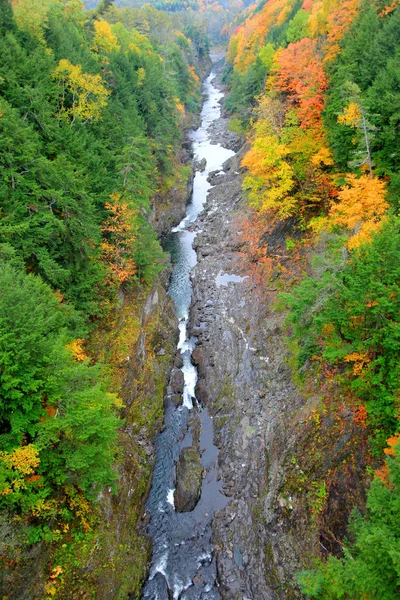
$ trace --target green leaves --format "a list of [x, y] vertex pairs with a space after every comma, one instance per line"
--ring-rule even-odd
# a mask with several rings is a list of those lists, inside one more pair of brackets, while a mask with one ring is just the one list
[[[23, 274], [4, 264], [0, 264], [0, 418], [1, 424], [0, 449], [8, 453], [27, 448], [26, 441], [31, 439], [39, 451], [39, 459], [31, 473], [39, 474], [47, 486], [74, 484], [86, 494], [92, 495], [104, 486], [112, 484], [116, 477], [112, 465], [119, 419], [113, 408], [117, 401], [116, 396], [107, 392], [107, 381], [103, 376], [101, 366], [91, 366], [87, 362], [77, 362], [66, 346], [68, 336], [65, 327], [67, 320], [66, 315], [54, 293], [36, 276]], [[2, 476], [4, 486], [10, 477], [9, 459]], [[32, 508], [38, 499], [32, 491]], [[3, 500], [7, 504], [8, 493]], [[9, 498], [15, 500], [15, 494]]]
[[[94, 511], [91, 502], [103, 487], [113, 485], [117, 478], [113, 464], [119, 422], [117, 397], [109, 391], [109, 383], [101, 365], [91, 364], [83, 349], [74, 354], [66, 343], [82, 338], [114, 307], [119, 286], [147, 286], [164, 266], [165, 258], [151, 223], [151, 204], [166, 175], [174, 177], [185, 110], [198, 107], [199, 84], [192, 59], [205, 53], [206, 45], [202, 32], [195, 27], [187, 28], [195, 43], [173, 29], [167, 17], [148, 6], [146, 14], [167, 32], [162, 43], [133, 29], [97, 20], [98, 11], [89, 23], [81, 4], [55, 0], [19, 3], [16, 25], [9, 1], [0, 0], [0, 269], [0, 505], [36, 522], [30, 540], [52, 539], [55, 520], [79, 517], [85, 530], [84, 516]], [[114, 200], [120, 198], [121, 219], [112, 214]], [[118, 276], [109, 278], [112, 261]]]
[[383, 224], [381, 231], [374, 235], [371, 243], [366, 243], [354, 252], [347, 264], [343, 261], [339, 247], [327, 255], [328, 264], [315, 266], [313, 277], [305, 277], [292, 293], [282, 296], [291, 309], [290, 319], [293, 324], [296, 336], [301, 340], [303, 349], [300, 355], [303, 361], [316, 354], [329, 364], [352, 365], [347, 367], [349, 384], [358, 397], [366, 402], [370, 424], [374, 430], [374, 448], [379, 453], [387, 437], [399, 430], [397, 396], [400, 385], [400, 364], [398, 359], [400, 352], [400, 243], [399, 222], [397, 218], [392, 217]]
[[351, 530], [354, 542], [345, 544], [343, 559], [330, 556], [326, 563], [320, 563], [317, 569], [300, 573], [298, 578], [302, 592], [308, 597], [327, 600], [370, 598], [372, 600], [394, 600], [400, 593], [400, 459], [397, 450], [396, 442], [383, 468], [374, 479], [368, 494], [366, 515], [362, 516], [358, 512], [353, 515]]

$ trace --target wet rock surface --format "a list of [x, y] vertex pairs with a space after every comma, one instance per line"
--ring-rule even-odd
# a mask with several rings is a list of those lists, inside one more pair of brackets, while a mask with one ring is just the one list
[[193, 510], [197, 503], [200, 496], [202, 481], [202, 467], [200, 454], [194, 448], [190, 447], [182, 449], [178, 460], [176, 474], [176, 489], [174, 494], [175, 508], [177, 512], [188, 512]]
[[[210, 173], [210, 182], [214, 186], [209, 193], [206, 208], [196, 224], [198, 232], [194, 244], [199, 259], [192, 275], [193, 297], [191, 309], [191, 331], [199, 338], [194, 358], [199, 372], [196, 393], [209, 408], [214, 420], [214, 438], [219, 450], [219, 470], [224, 494], [231, 499], [227, 506], [216, 514], [213, 523], [213, 540], [216, 550], [218, 580], [221, 597], [228, 600], [291, 598], [299, 596], [293, 581], [295, 572], [300, 568], [299, 556], [315, 545], [315, 539], [300, 539], [290, 527], [291, 509], [280, 505], [278, 497], [284, 481], [283, 465], [295, 442], [295, 432], [290, 426], [291, 416], [304, 402], [293, 382], [286, 361], [286, 350], [281, 332], [282, 316], [270, 308], [276, 294], [272, 289], [270, 302], [261, 302], [256, 287], [244, 269], [240, 249], [240, 230], [237, 216], [246, 214], [247, 206], [241, 194], [241, 160], [246, 150], [238, 136], [227, 131], [227, 119], [221, 118], [212, 127], [214, 140], [239, 152], [225, 164], [223, 173]], [[217, 279], [221, 274], [238, 275], [232, 280], [220, 285]]]
[[182, 370], [178, 369], [177, 369], [173, 371], [171, 378], [170, 384], [173, 394], [181, 394], [183, 393], [184, 385], [184, 376]]

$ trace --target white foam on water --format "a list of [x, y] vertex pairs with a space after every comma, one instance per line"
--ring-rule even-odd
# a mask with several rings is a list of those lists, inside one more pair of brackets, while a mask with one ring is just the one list
[[212, 555], [210, 551], [209, 553], [204, 553], [198, 556], [197, 563], [198, 569], [201, 565], [201, 564], [205, 562], [205, 561], [209, 561], [212, 559]]
[[187, 218], [185, 217], [178, 225], [171, 229], [171, 231], [172, 233], [176, 233], [184, 230], [187, 224]]
[[173, 594], [173, 600], [179, 600], [180, 597], [182, 593], [192, 586], [192, 582], [190, 578], [186, 579], [186, 582], [181, 581], [177, 575], [175, 575], [173, 584], [172, 588]]
[[184, 344], [186, 340], [187, 320], [188, 319], [182, 319], [179, 323], [178, 327], [179, 329], [179, 338], [178, 347], [177, 345], [178, 350], [182, 349]]
[[181, 368], [184, 375], [184, 386], [183, 401], [183, 405], [190, 409], [194, 408], [192, 400], [195, 396], [195, 389], [197, 382], [197, 370], [194, 366], [189, 360], [185, 361], [185, 365]]
[[149, 578], [150, 580], [154, 578], [157, 573], [161, 573], [167, 580], [167, 575], [166, 570], [168, 562], [168, 552], [166, 552], [158, 561], [152, 570], [152, 571]]
[[167, 502], [172, 505], [173, 508], [175, 508], [174, 500], [174, 496], [175, 488], [171, 488], [168, 490], [167, 497]]

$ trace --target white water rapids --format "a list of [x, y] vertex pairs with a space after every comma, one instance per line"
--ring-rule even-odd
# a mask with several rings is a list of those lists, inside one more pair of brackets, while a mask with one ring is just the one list
[[171, 253], [174, 266], [170, 284], [169, 293], [174, 300], [179, 321], [179, 342], [183, 363], [184, 385], [183, 404], [177, 409], [170, 398], [166, 397], [164, 418], [165, 428], [159, 435], [156, 442], [156, 461], [147, 509], [151, 519], [148, 530], [153, 546], [152, 562], [149, 577], [143, 589], [143, 600], [168, 600], [172, 596], [174, 600], [216, 600], [220, 597], [216, 580], [216, 568], [211, 541], [211, 525], [215, 511], [224, 507], [228, 500], [221, 492], [221, 484], [217, 479], [217, 466], [218, 452], [213, 443], [213, 431], [212, 420], [206, 408], [198, 406], [201, 424], [200, 447], [203, 451], [202, 464], [205, 473], [199, 501], [193, 511], [185, 513], [176, 513], [174, 505], [175, 465], [181, 449], [192, 444], [192, 433], [187, 421], [193, 409], [198, 372], [190, 359], [197, 340], [189, 337], [188, 322], [192, 291], [190, 272], [196, 264], [196, 254], [192, 247], [195, 233], [187, 230], [203, 209], [211, 185], [207, 180], [209, 173], [221, 169], [224, 162], [233, 155], [233, 151], [211, 143], [209, 129], [212, 123], [220, 117], [220, 100], [223, 95], [212, 83], [215, 76], [213, 71], [204, 84], [204, 93], [206, 97], [201, 114], [201, 127], [190, 134], [196, 161], [207, 160], [204, 172], [197, 171], [194, 178], [192, 199], [187, 208], [187, 214], [180, 224], [171, 231], [166, 247]]

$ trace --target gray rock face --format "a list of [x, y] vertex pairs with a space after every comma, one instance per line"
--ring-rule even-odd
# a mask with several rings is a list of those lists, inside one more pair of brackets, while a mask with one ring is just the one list
[[177, 407], [183, 404], [183, 398], [182, 394], [172, 394], [172, 400], [176, 408]]
[[202, 472], [201, 459], [199, 453], [192, 447], [187, 448], [183, 448], [181, 452], [177, 463], [176, 478], [176, 487], [174, 495], [175, 509], [178, 512], [188, 512], [193, 510], [199, 500], [202, 482]]
[[181, 350], [178, 350], [176, 353], [174, 362], [174, 366], [179, 369], [181, 369], [183, 366], [183, 359], [181, 354]]
[[170, 384], [173, 394], [181, 394], [183, 393], [184, 383], [184, 376], [183, 372], [179, 369], [178, 369], [173, 372], [171, 377]]

